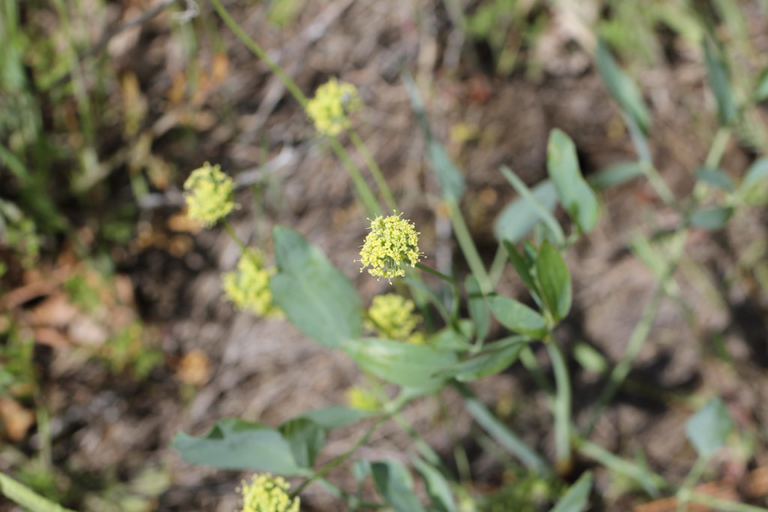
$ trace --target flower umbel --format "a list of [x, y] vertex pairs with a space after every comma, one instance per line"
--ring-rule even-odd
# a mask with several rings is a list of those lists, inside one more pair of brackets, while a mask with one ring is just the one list
[[233, 197], [234, 185], [233, 180], [220, 170], [220, 165], [211, 166], [207, 161], [202, 168], [194, 170], [184, 184], [184, 189], [188, 191], [185, 197], [189, 216], [202, 222], [207, 226], [212, 226], [225, 217], [233, 210], [240, 206], [234, 203]]
[[250, 483], [243, 482], [242, 488], [238, 489], [243, 494], [243, 507], [241, 512], [299, 512], [300, 500], [297, 496], [292, 501], [288, 493], [289, 485], [282, 477], [276, 477], [268, 473], [259, 475], [254, 475]]
[[337, 135], [351, 126], [349, 115], [362, 107], [362, 103], [354, 85], [344, 82], [339, 82], [334, 77], [316, 90], [315, 97], [308, 101], [306, 108], [307, 115], [312, 119], [318, 132], [325, 135]]
[[270, 288], [270, 277], [276, 272], [273, 267], [265, 268], [265, 256], [253, 248], [242, 254], [235, 270], [222, 275], [223, 288], [228, 298], [241, 310], [248, 310], [260, 316], [274, 314], [279, 311], [272, 301], [272, 296]]
[[371, 231], [367, 236], [361, 251], [361, 272], [367, 267], [372, 267], [367, 271], [373, 276], [387, 278], [391, 283], [391, 278], [405, 275], [404, 265], [415, 267], [422, 255], [418, 246], [418, 235], [413, 224], [409, 220], [401, 219], [399, 214], [386, 217], [379, 216], [371, 221]]
[[365, 411], [375, 412], [381, 410], [381, 405], [374, 393], [367, 389], [355, 386], [348, 389], [346, 393], [347, 404], [354, 409]]
[[372, 304], [367, 314], [370, 320], [370, 327], [383, 337], [395, 340], [410, 341], [413, 333], [421, 319], [418, 315], [414, 314], [415, 305], [413, 301], [396, 294], [385, 294], [374, 297]]

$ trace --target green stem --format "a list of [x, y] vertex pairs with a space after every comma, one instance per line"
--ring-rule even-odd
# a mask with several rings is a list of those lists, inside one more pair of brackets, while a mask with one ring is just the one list
[[538, 215], [547, 226], [555, 238], [558, 246], [564, 246], [566, 241], [565, 236], [561, 227], [553, 215], [530, 190], [520, 178], [507, 166], [502, 166], [500, 171], [522, 198], [535, 209]]
[[397, 205], [393, 197], [390, 189], [382, 173], [380, 168], [368, 149], [366, 145], [355, 130], [351, 128], [348, 132], [350, 139], [361, 154], [365, 160], [368, 167], [389, 210], [394, 211], [398, 210]]
[[427, 462], [435, 466], [443, 466], [439, 456], [415, 429], [409, 421], [399, 413], [398, 413], [393, 416], [393, 420], [406, 432], [415, 444], [418, 450]]
[[768, 508], [764, 508], [721, 499], [701, 493], [694, 492], [690, 492], [689, 497], [689, 501], [727, 512], [768, 512]]
[[576, 439], [574, 443], [578, 452], [582, 455], [598, 462], [613, 472], [631, 478], [642, 485], [648, 493], [654, 498], [660, 496], [660, 488], [668, 487], [669, 485], [664, 478], [652, 472], [646, 468], [641, 467], [629, 461], [623, 459], [594, 443], [581, 439]]
[[247, 247], [245, 243], [241, 240], [234, 230], [230, 223], [226, 220], [221, 220], [222, 226], [231, 239], [236, 243], [243, 253], [247, 252]]
[[416, 264], [416, 268], [417, 268], [425, 272], [436, 276], [444, 280], [455, 287], [455, 281], [452, 277], [442, 273], [435, 269], [424, 264], [420, 262]]
[[502, 277], [507, 260], [507, 252], [503, 244], [499, 244], [499, 246], [490, 267], [489, 276], [494, 289]]
[[336, 137], [328, 137], [332, 148], [343, 164], [353, 181], [360, 199], [371, 217], [376, 217], [382, 215], [380, 207], [370, 188], [357, 167], [352, 161], [348, 154]]
[[572, 462], [572, 456], [570, 442], [572, 395], [570, 379], [567, 365], [561, 350], [554, 340], [550, 338], [545, 344], [548, 350], [552, 362], [557, 388], [554, 404], [555, 436], [557, 468], [564, 473], [569, 472]]
[[450, 218], [457, 240], [471, 271], [477, 279], [483, 294], [491, 293], [493, 289], [490, 278], [483, 263], [461, 212], [457, 203], [451, 200], [447, 200], [446, 203], [448, 207]]
[[544, 458], [529, 447], [525, 442], [498, 420], [472, 392], [467, 386], [454, 381], [453, 385], [463, 398], [465, 407], [475, 420], [490, 434], [493, 439], [521, 461], [525, 466], [543, 476], [552, 474], [551, 470]]
[[658, 172], [654, 165], [647, 141], [640, 128], [631, 116], [621, 113], [627, 127], [632, 141], [640, 160], [641, 169], [658, 196], [669, 206], [678, 209], [677, 200], [671, 190]]
[[538, 387], [546, 393], [550, 397], [554, 396], [554, 392], [550, 383], [542, 371], [535, 356], [529, 345], [525, 345], [520, 352], [520, 360], [528, 371], [533, 377]]
[[716, 134], [705, 161], [704, 166], [707, 168], [714, 168], [718, 167], [724, 153], [726, 147], [731, 135], [731, 129], [727, 127], [720, 127]]
[[685, 512], [687, 509], [687, 504], [690, 498], [691, 490], [701, 478], [709, 460], [709, 457], [700, 455], [686, 477], [682, 485], [677, 493], [678, 504], [677, 505], [677, 512]]

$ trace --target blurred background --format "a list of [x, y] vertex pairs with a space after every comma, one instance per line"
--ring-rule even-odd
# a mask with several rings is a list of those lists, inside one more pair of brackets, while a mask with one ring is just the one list
[[[168, 445], [178, 430], [201, 435], [219, 418], [233, 416], [274, 425], [304, 410], [344, 402], [346, 390], [361, 379], [351, 359], [310, 342], [282, 319], [257, 319], [222, 300], [220, 274], [234, 267], [240, 251], [219, 229], [203, 230], [184, 216], [181, 186], [191, 171], [210, 160], [236, 179], [241, 208], [231, 218], [239, 237], [270, 252], [272, 225], [288, 224], [321, 247], [368, 301], [390, 285], [360, 274], [357, 260], [367, 224], [343, 167], [278, 79], [228, 30], [206, 0], [8, 0], [0, 8], [0, 469], [57, 502], [83, 511], [229, 511], [239, 508], [234, 489], [245, 475], [184, 464]], [[768, 98], [768, 0], [387, 0], [238, 0], [224, 3], [232, 16], [309, 95], [332, 76], [356, 84], [365, 105], [354, 124], [381, 167], [402, 211], [417, 224], [426, 256], [466, 272], [426, 159], [425, 144], [402, 81], [403, 71], [414, 75], [435, 135], [465, 174], [469, 188], [461, 207], [488, 264], [497, 249], [492, 222], [515, 195], [497, 169], [507, 164], [530, 186], [545, 178], [548, 131], [558, 127], [574, 138], [585, 175], [637, 158], [619, 111], [596, 71], [593, 52], [599, 35], [638, 84], [651, 111], [650, 147], [658, 170], [679, 198], [689, 195], [719, 127], [716, 98], [710, 87], [701, 42], [705, 33], [715, 34], [745, 117], [726, 146], [721, 168], [736, 179], [768, 146], [763, 99]], [[641, 450], [651, 469], [680, 484], [697, 456], [685, 439], [684, 422], [708, 395], [724, 398], [741, 434], [710, 476], [727, 488], [748, 485], [756, 496], [768, 495], [768, 402], [768, 210], [763, 207], [739, 213], [724, 230], [694, 232], [679, 274], [679, 300], [664, 301], [648, 342], [627, 382], [597, 426], [594, 441], [630, 459]], [[575, 305], [560, 334], [567, 343], [581, 342], [612, 364], [617, 361], [657, 284], [653, 272], [627, 249], [637, 229], [649, 233], [677, 226], [677, 212], [661, 203], [643, 179], [606, 191], [602, 223], [567, 255], [574, 281]], [[497, 459], [449, 389], [439, 398], [410, 405], [405, 414], [447, 460], [461, 447], [467, 461], [466, 488], [480, 495], [505, 490], [486, 510], [537, 510], [537, 482], [510, 481], [508, 462]], [[551, 423], [545, 398], [524, 371], [513, 369], [475, 383], [475, 391], [532, 445], [552, 455]], [[598, 510], [630, 510], [643, 502], [631, 483], [597, 467]], [[409, 438], [395, 428], [383, 428], [359, 455], [405, 460]], [[570, 360], [580, 391], [574, 403], [576, 417], [600, 392], [601, 369]], [[334, 511], [341, 505], [315, 488], [303, 493], [303, 510]], [[350, 428], [332, 438], [323, 456], [340, 455], [360, 434]], [[499, 289], [520, 296], [523, 288], [509, 268]], [[342, 483], [350, 479], [346, 468], [331, 475]]]

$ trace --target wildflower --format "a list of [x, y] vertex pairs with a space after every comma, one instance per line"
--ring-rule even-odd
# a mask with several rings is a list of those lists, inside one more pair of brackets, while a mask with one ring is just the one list
[[384, 277], [391, 281], [392, 277], [405, 275], [404, 265], [415, 267], [422, 255], [418, 247], [418, 235], [413, 224], [409, 220], [401, 219], [399, 214], [386, 217], [380, 216], [371, 221], [371, 231], [367, 236], [361, 251], [362, 272], [367, 266], [371, 267], [368, 271], [372, 276]]
[[299, 512], [300, 500], [297, 496], [292, 501], [288, 493], [289, 485], [284, 478], [266, 473], [259, 475], [254, 475], [250, 484], [246, 484], [244, 480], [242, 488], [238, 489], [243, 494], [243, 507], [241, 512]]
[[315, 97], [308, 101], [306, 108], [307, 115], [312, 119], [318, 132], [325, 135], [337, 135], [351, 126], [349, 115], [362, 107], [362, 103], [354, 85], [344, 82], [339, 82], [333, 78], [317, 89]]
[[375, 412], [380, 409], [380, 403], [376, 396], [370, 391], [360, 387], [355, 386], [348, 389], [346, 395], [347, 402], [350, 407], [358, 410]]
[[274, 314], [279, 311], [273, 303], [270, 287], [270, 278], [275, 272], [274, 267], [266, 268], [264, 254], [254, 249], [250, 249], [242, 255], [238, 262], [235, 270], [222, 275], [223, 288], [228, 298], [241, 310], [249, 310], [260, 316]]
[[370, 320], [370, 326], [382, 336], [388, 339], [407, 341], [411, 341], [412, 334], [421, 320], [419, 316], [414, 314], [415, 305], [413, 301], [396, 294], [387, 294], [374, 297], [372, 304], [367, 314]]
[[220, 165], [211, 166], [207, 161], [202, 168], [194, 170], [184, 184], [184, 189], [189, 192], [185, 195], [189, 216], [194, 219], [199, 220], [207, 226], [213, 225], [225, 217], [233, 210], [240, 206], [234, 203], [233, 196], [234, 185], [233, 180], [220, 170]]

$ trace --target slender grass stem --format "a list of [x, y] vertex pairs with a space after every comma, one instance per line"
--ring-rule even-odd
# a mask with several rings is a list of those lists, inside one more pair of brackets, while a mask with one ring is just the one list
[[365, 144], [356, 131], [352, 129], [347, 132], [351, 141], [363, 157], [389, 210], [393, 211], [397, 211], [397, 204], [385, 179], [380, 168]]
[[660, 496], [660, 488], [665, 488], [670, 486], [664, 478], [657, 474], [632, 462], [619, 457], [598, 445], [586, 440], [580, 439], [576, 439], [573, 443], [580, 454], [596, 461], [617, 474], [621, 474], [630, 478], [641, 484], [650, 495], [655, 498]]
[[447, 204], [449, 211], [450, 219], [458, 242], [466, 259], [471, 271], [477, 279], [483, 294], [490, 293], [493, 289], [491, 281], [467, 226], [464, 218], [457, 203], [448, 199]]
[[555, 426], [556, 466], [560, 473], [566, 473], [570, 470], [572, 463], [572, 455], [570, 443], [572, 396], [570, 378], [566, 362], [561, 350], [554, 340], [549, 339], [546, 345], [552, 362], [557, 388], [553, 406]]

